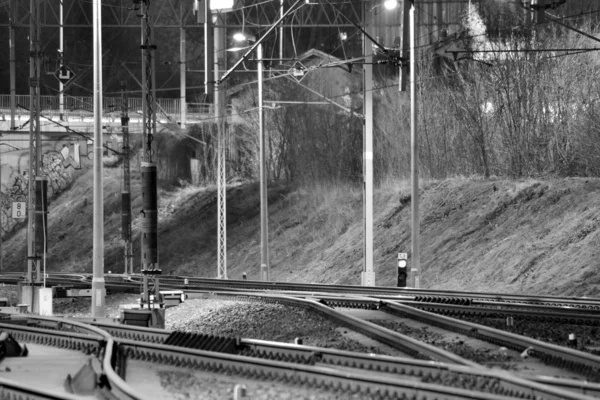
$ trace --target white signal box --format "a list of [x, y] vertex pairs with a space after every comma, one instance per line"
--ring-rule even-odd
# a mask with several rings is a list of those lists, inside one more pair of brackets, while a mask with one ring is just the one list
[[27, 215], [26, 210], [26, 202], [12, 202], [12, 218], [17, 219], [25, 219]]

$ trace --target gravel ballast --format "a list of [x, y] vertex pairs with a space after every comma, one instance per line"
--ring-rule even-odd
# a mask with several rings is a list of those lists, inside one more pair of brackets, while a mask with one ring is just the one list
[[[303, 345], [365, 353], [404, 356], [396, 350], [371, 340], [331, 321], [319, 313], [310, 309], [273, 303], [253, 302], [204, 298], [200, 299], [189, 299], [178, 306], [167, 308], [165, 315], [166, 329], [218, 336], [265, 340], [293, 343], [297, 339], [301, 339]], [[291, 387], [272, 382], [258, 382], [238, 377], [223, 376], [205, 371], [178, 371], [157, 365], [146, 370], [169, 395], [172, 399], [232, 399], [235, 384], [244, 384], [248, 399], [342, 399], [354, 399], [351, 394], [340, 394], [315, 391], [300, 387]], [[438, 336], [430, 329], [418, 328], [402, 324], [390, 326], [390, 321], [373, 321], [419, 340], [437, 345], [442, 345], [448, 350], [460, 353], [469, 350], [463, 342], [456, 346], [455, 340], [448, 341]], [[53, 299], [54, 316], [73, 317], [90, 317], [91, 297]], [[133, 294], [114, 294], [106, 297], [106, 316], [115, 319], [120, 318], [120, 306], [136, 304], [140, 296]], [[528, 336], [557, 343], [576, 327], [563, 326], [553, 326], [553, 338], [539, 332], [536, 336], [533, 324], [518, 324], [518, 329]], [[500, 364], [495, 367], [511, 369], [512, 360], [503, 353], [475, 351], [471, 360], [486, 364]], [[582, 337], [597, 336], [597, 328], [581, 327], [577, 332], [580, 348], [590, 344], [589, 340], [582, 341]], [[16, 296], [9, 287], [1, 287], [1, 296], [12, 299]], [[545, 332], [550, 331], [549, 326], [543, 326]]]

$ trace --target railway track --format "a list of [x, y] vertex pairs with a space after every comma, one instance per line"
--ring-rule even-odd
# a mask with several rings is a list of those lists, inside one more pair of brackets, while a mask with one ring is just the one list
[[[262, 301], [273, 301], [279, 297], [281, 302], [296, 305], [301, 304], [323, 314], [354, 331], [359, 332], [381, 343], [391, 346], [409, 356], [441, 362], [458, 364], [481, 369], [482, 366], [444, 350], [402, 334], [336, 310], [338, 308], [378, 310], [405, 317], [491, 343], [497, 346], [504, 346], [520, 353], [526, 352], [528, 356], [537, 358], [543, 363], [584, 375], [595, 381], [600, 375], [600, 357], [591, 354], [552, 344], [466, 321], [459, 320], [394, 302], [388, 302], [375, 299], [365, 298], [322, 296], [315, 294], [304, 300], [294, 297], [272, 295], [244, 294], [233, 292], [211, 292], [206, 295], [232, 299], [262, 299]], [[542, 376], [535, 376], [532, 380], [583, 393], [590, 393], [600, 397], [600, 385], [584, 381], [565, 379], [551, 381]]]
[[[190, 291], [201, 291], [220, 290], [248, 292], [250, 291], [265, 292], [293, 295], [308, 295], [312, 293], [327, 293], [370, 297], [392, 301], [412, 301], [415, 306], [419, 303], [472, 306], [482, 308], [490, 308], [496, 311], [510, 308], [515, 311], [535, 308], [536, 312], [546, 307], [550, 310], [572, 313], [581, 312], [592, 315], [600, 315], [600, 298], [522, 295], [499, 293], [489, 293], [386, 287], [371, 287], [347, 285], [334, 285], [236, 280], [227, 280], [178, 276], [163, 276], [160, 280], [162, 288]], [[105, 274], [107, 292], [126, 292], [135, 293], [141, 285], [141, 275]], [[76, 288], [91, 288], [92, 274], [76, 273], [78, 274], [49, 274], [47, 278], [48, 286], [70, 286]], [[16, 284], [24, 279], [21, 273], [5, 273], [0, 275], [0, 283]]]
[[396, 315], [406, 317], [468, 336], [484, 340], [499, 346], [505, 346], [521, 352], [527, 350], [530, 355], [537, 357], [545, 362], [582, 373], [596, 379], [600, 376], [600, 357], [565, 347], [551, 344], [481, 325], [441, 315], [399, 302], [377, 300], [368, 298], [355, 300], [346, 298], [325, 297], [319, 300], [324, 304], [335, 307], [378, 309]]
[[[21, 342], [72, 349], [97, 358], [102, 368], [94, 368], [98, 376], [94, 377], [94, 395], [105, 399], [147, 399], [139, 389], [128, 384], [126, 380], [128, 368], [137, 361], [195, 371], [205, 371], [212, 374], [225, 375], [235, 380], [240, 378], [276, 382], [289, 390], [289, 385], [305, 387], [338, 395], [369, 399], [421, 398], [472, 399], [544, 398], [551, 399], [580, 399], [585, 397], [507, 375], [448, 364], [433, 364], [421, 361], [391, 357], [363, 355], [347, 352], [273, 342], [209, 337], [110, 324], [88, 324], [49, 318], [16, 316], [0, 324], [0, 329]], [[23, 384], [15, 383], [0, 389], [2, 397], [11, 393], [21, 399], [56, 398], [74, 399], [90, 393], [63, 394], [46, 393], [24, 388]], [[134, 337], [139, 340], [125, 339], [120, 336]], [[66, 381], [71, 383], [75, 380], [69, 376]]]
[[[70, 334], [81, 342], [81, 335], [93, 341], [102, 336], [101, 344], [83, 349], [96, 357], [101, 353], [103, 367], [111, 367], [103, 376], [117, 378], [109, 393], [120, 398], [143, 398], [123, 380], [129, 364], [146, 360], [158, 360], [166, 365], [187, 370], [201, 369], [219, 375], [218, 371], [233, 374], [232, 365], [246, 365], [235, 370], [241, 377], [284, 381], [291, 385], [310, 386], [312, 382], [326, 390], [384, 397], [385, 392], [393, 398], [400, 393], [426, 393], [432, 398], [469, 398], [470, 394], [460, 393], [460, 397], [454, 390], [485, 393], [495, 396], [530, 398], [575, 398], [600, 397], [600, 385], [567, 379], [551, 379], [541, 376], [526, 379], [514, 377], [500, 379], [495, 372], [486, 377], [480, 365], [448, 352], [377, 325], [340, 312], [335, 309], [352, 308], [383, 311], [405, 318], [409, 318], [520, 351], [554, 365], [594, 377], [600, 372], [600, 358], [592, 355], [447, 317], [451, 315], [502, 318], [507, 315], [516, 316], [515, 320], [540, 320], [596, 326], [600, 312], [596, 308], [597, 299], [584, 299], [514, 296], [478, 298], [459, 293], [443, 301], [432, 301], [432, 292], [423, 298], [392, 288], [372, 288], [354, 287], [332, 288], [325, 285], [276, 285], [250, 282], [252, 289], [244, 289], [245, 281], [218, 281], [175, 277], [160, 281], [163, 288], [185, 289], [190, 297], [205, 297], [279, 303], [310, 308], [338, 323], [397, 349], [407, 356], [402, 358], [362, 355], [355, 353], [344, 354], [328, 349], [293, 346], [242, 339], [229, 346], [229, 351], [194, 349], [181, 345], [176, 338], [170, 343], [165, 331], [143, 329], [119, 325], [84, 324], [79, 325], [61, 320], [27, 318], [27, 326], [18, 329], [40, 329]], [[140, 286], [136, 278], [114, 275], [106, 286], [115, 285], [115, 292], [133, 291]], [[61, 285], [83, 288], [88, 284], [89, 276], [84, 274], [52, 277]], [[372, 377], [365, 380], [343, 380], [344, 374], [355, 374]], [[31, 334], [21, 332], [17, 336], [27, 343], [41, 334]], [[395, 381], [399, 376], [414, 383], [416, 377], [419, 382], [417, 386]], [[426, 383], [446, 387], [450, 391], [420, 386]], [[279, 378], [273, 371], [287, 369], [289, 374]], [[435, 361], [434, 368], [426, 361], [410, 360], [406, 357], [412, 357]], [[329, 378], [319, 377], [324, 368], [337, 370], [325, 373]], [[224, 359], [214, 358], [215, 354], [208, 356], [205, 352], [222, 354]], [[325, 286], [327, 292], [307, 291]], [[184, 352], [190, 353], [188, 361], [181, 362]], [[187, 336], [188, 343], [195, 343], [200, 339]], [[90, 325], [98, 331], [83, 333]], [[387, 384], [379, 381], [383, 371]], [[110, 359], [106, 365], [105, 352], [110, 353]], [[353, 386], [351, 382], [361, 382], [362, 387]], [[17, 280], [13, 275], [5, 279]], [[369, 296], [360, 294], [364, 289]]]
[[208, 288], [221, 289], [230, 289], [269, 291], [283, 293], [287, 292], [326, 293], [331, 293], [361, 295], [380, 298], [413, 300], [419, 302], [450, 304], [465, 304], [472, 303], [482, 305], [497, 303], [519, 303], [523, 304], [581, 308], [600, 311], [600, 298], [591, 298], [552, 296], [518, 295], [499, 293], [488, 293], [461, 291], [435, 290], [389, 287], [373, 287], [346, 285], [334, 285], [255, 281], [237, 280], [229, 280], [225, 281], [216, 279], [185, 277], [169, 277], [161, 278], [161, 283], [169, 287], [192, 290], [197, 288], [203, 290]]
[[[122, 378], [116, 373], [113, 363], [113, 351], [115, 343], [111, 335], [94, 326], [74, 321], [51, 318], [17, 315], [3, 318], [0, 324], [0, 331], [10, 334], [17, 342], [72, 350], [81, 352], [93, 359], [98, 361], [99, 368], [94, 368], [101, 376], [95, 377], [92, 388], [100, 397], [108, 399], [113, 395], [123, 399], [139, 399], [143, 398], [128, 386]], [[17, 393], [14, 398], [23, 399], [38, 399], [53, 398], [82, 399], [82, 393], [57, 392], [53, 393], [47, 390], [36, 389], [32, 381], [27, 382], [15, 382], [6, 392], [4, 387], [0, 387], [0, 396], [8, 396], [12, 393]], [[65, 385], [72, 391], [77, 385], [73, 384], [73, 377], [68, 374], [65, 378]], [[26, 383], [29, 391], [20, 389]], [[29, 393], [33, 390], [37, 393]]]
[[[427, 361], [370, 354], [363, 354], [338, 350], [260, 340], [242, 339], [232, 343], [217, 337], [180, 332], [168, 332], [144, 328], [134, 328], [124, 329], [121, 325], [109, 324], [94, 324], [117, 337], [136, 337], [145, 342], [156, 344], [167, 343], [176, 346], [204, 348], [206, 346], [215, 351], [238, 354], [249, 357], [274, 360], [309, 365], [317, 365], [341, 367], [345, 370], [359, 370], [363, 373], [368, 372], [381, 373], [421, 380], [436, 384], [505, 396], [525, 398], [542, 398], [547, 399], [571, 397], [580, 398], [577, 394], [565, 394], [553, 387], [545, 387], [538, 382], [533, 382], [507, 374], [499, 373], [485, 369], [485, 368]], [[574, 389], [571, 381], [565, 380], [564, 387], [575, 390], [584, 395], [599, 394], [594, 392], [584, 393], [580, 385]], [[543, 384], [548, 384], [547, 379]]]
[[[503, 294], [489, 294], [449, 291], [404, 289], [385, 287], [342, 286], [330, 285], [296, 284], [273, 282], [241, 281], [178, 277], [163, 277], [161, 281], [161, 288], [185, 290], [187, 293], [212, 291], [267, 292], [286, 295], [306, 297], [314, 293], [323, 294], [361, 296], [387, 301], [397, 302], [428, 311], [445, 315], [468, 318], [472, 317], [489, 318], [511, 318], [517, 321], [544, 322], [593, 326], [600, 326], [600, 299], [538, 296], [527, 296]], [[140, 291], [140, 276], [111, 274], [106, 276], [106, 285], [108, 293], [126, 292], [135, 293]], [[91, 276], [87, 274], [56, 274], [48, 278], [49, 284], [77, 288], [89, 288], [91, 284]], [[15, 282], [17, 274], [6, 277], [0, 275], [0, 282]]]

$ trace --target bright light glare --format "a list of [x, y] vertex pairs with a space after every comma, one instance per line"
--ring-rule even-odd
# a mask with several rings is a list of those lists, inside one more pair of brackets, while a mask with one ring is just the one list
[[392, 10], [396, 8], [398, 4], [398, 1], [396, 0], [385, 0], [384, 3], [384, 7], [388, 10]]
[[233, 34], [233, 38], [235, 41], [242, 42], [247, 40], [247, 39], [244, 33], [240, 32]]
[[210, 8], [211, 10], [232, 9], [234, 5], [234, 0], [210, 0]]
[[340, 34], [339, 35], [341, 40], [343, 41], [347, 40], [347, 33], [345, 32], [340, 32]]

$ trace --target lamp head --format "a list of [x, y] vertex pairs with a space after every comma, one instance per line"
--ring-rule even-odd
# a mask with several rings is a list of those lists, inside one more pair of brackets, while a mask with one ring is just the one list
[[396, 8], [398, 4], [398, 1], [396, 0], [385, 0], [384, 3], [384, 5], [385, 9], [390, 10], [392, 10]]
[[248, 36], [242, 32], [238, 32], [233, 35], [233, 39], [238, 42], [255, 42], [256, 40], [257, 39], [253, 36]]

